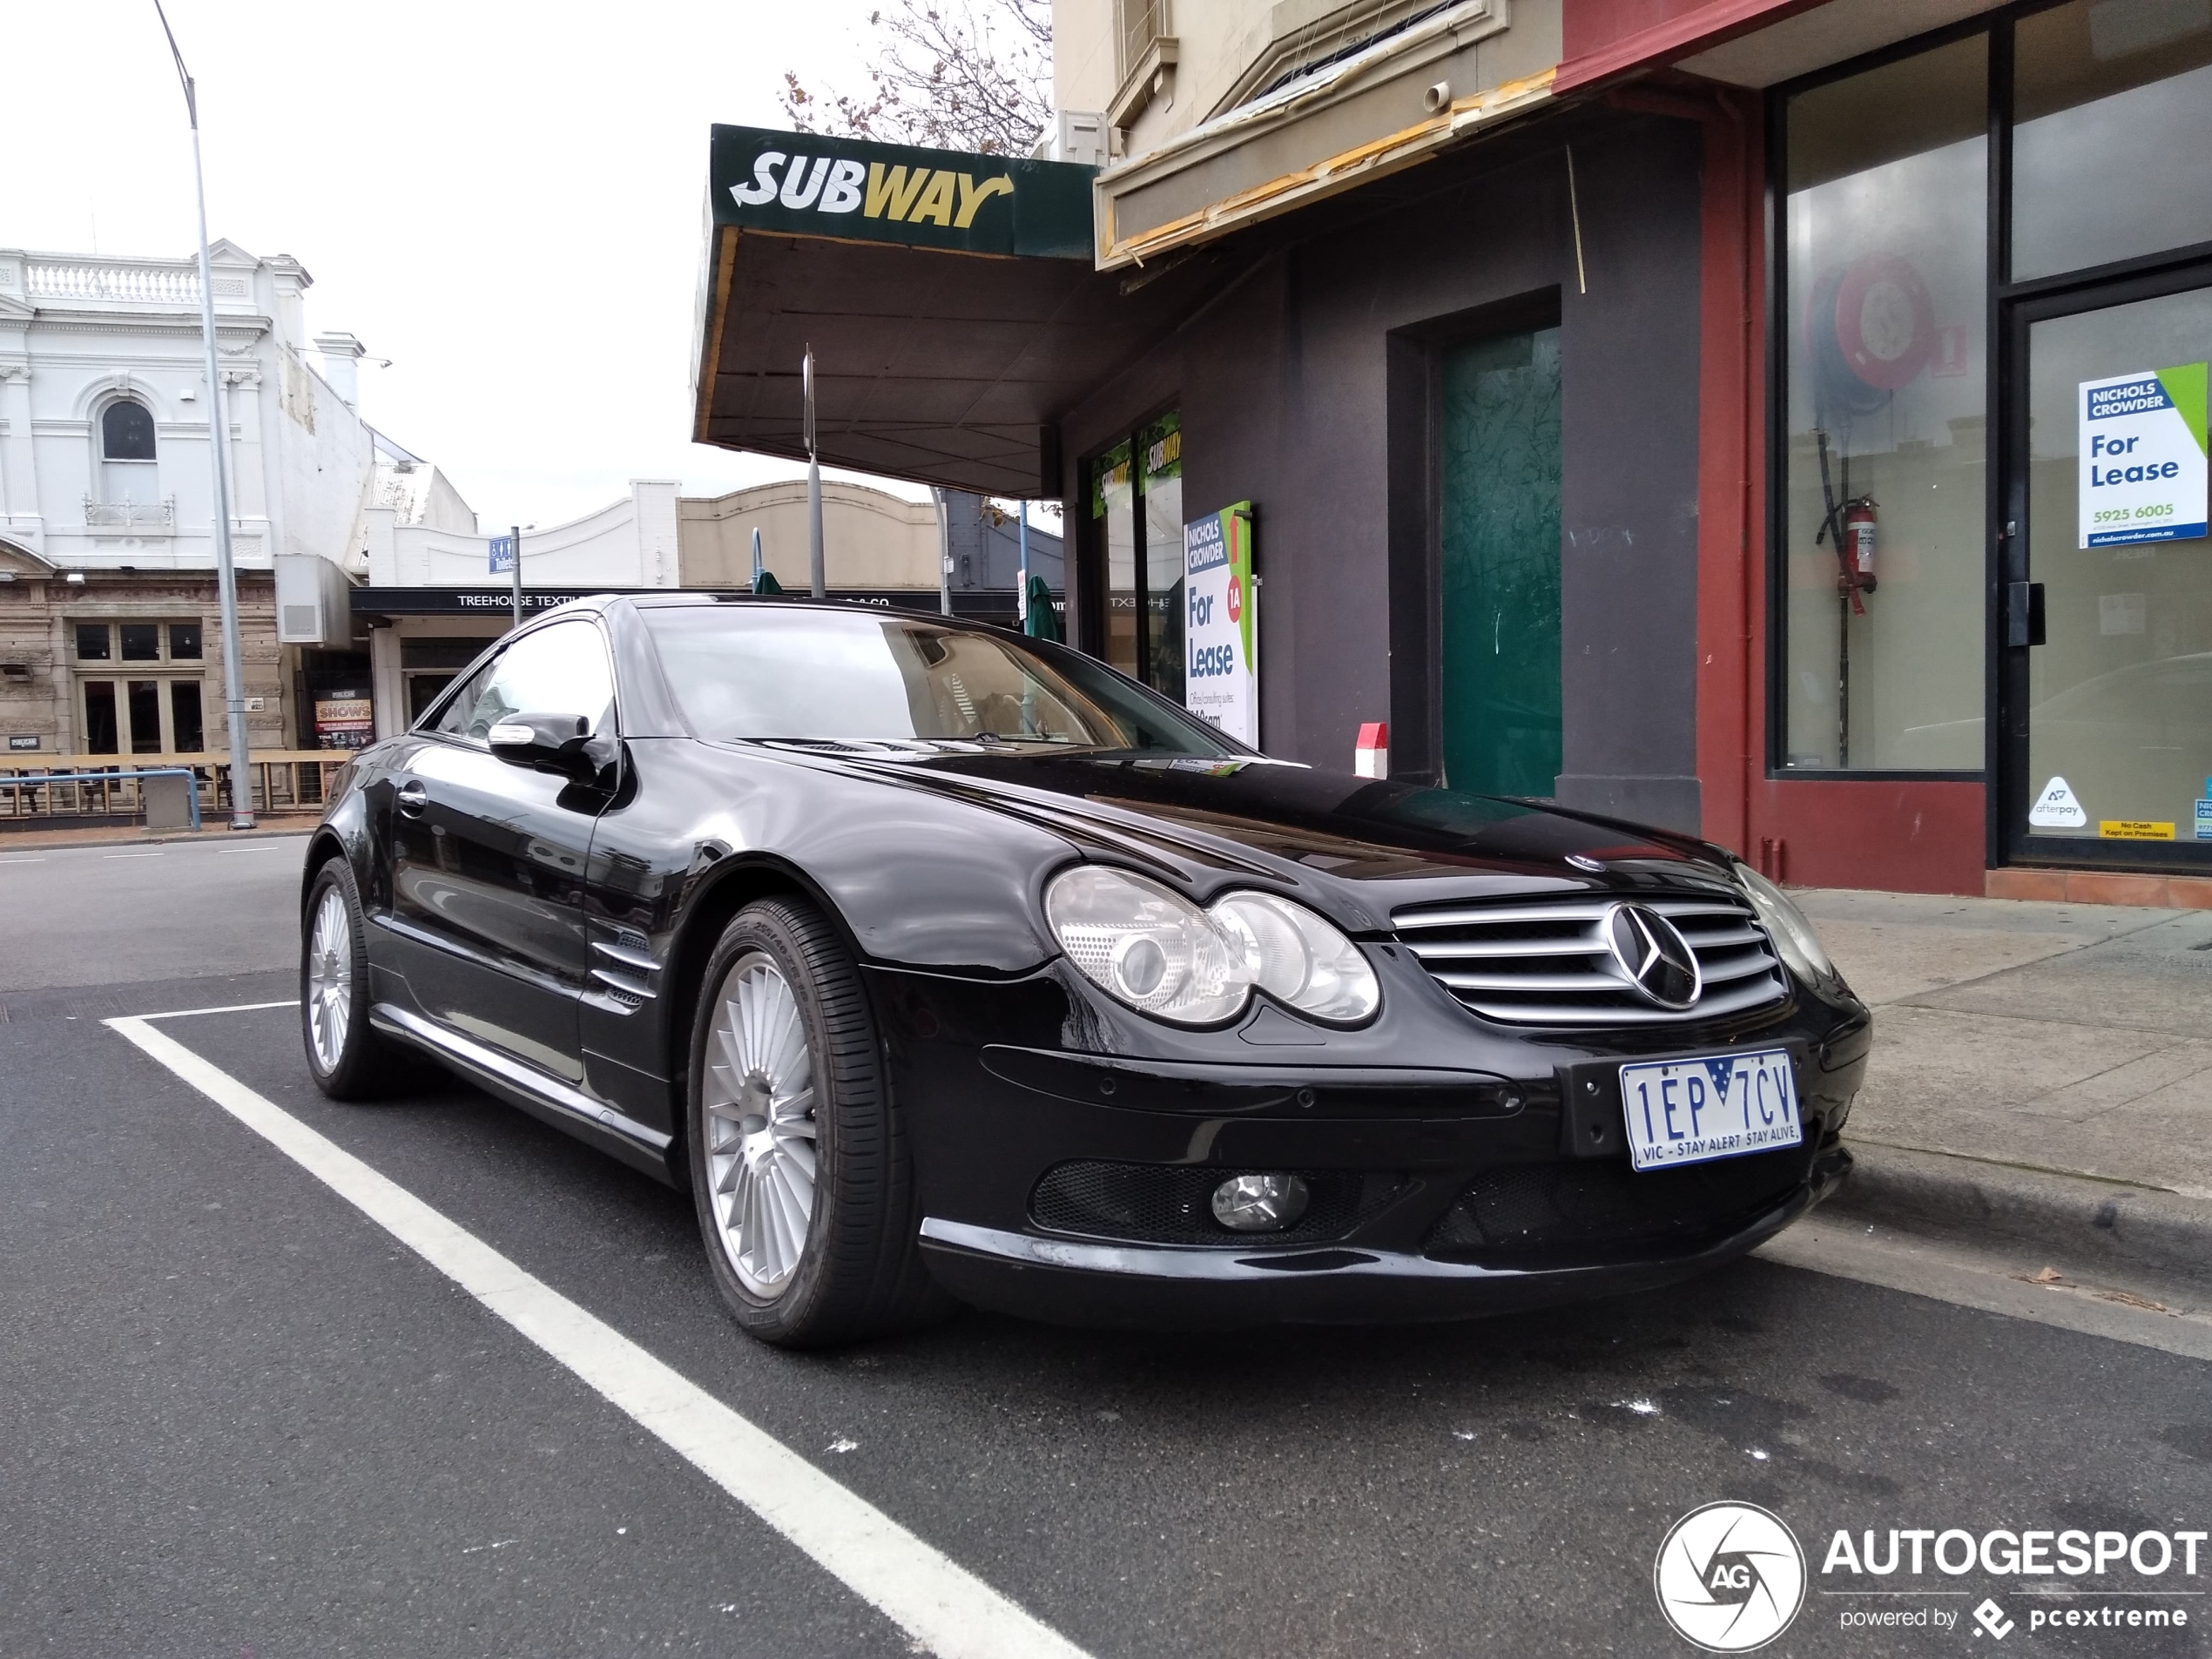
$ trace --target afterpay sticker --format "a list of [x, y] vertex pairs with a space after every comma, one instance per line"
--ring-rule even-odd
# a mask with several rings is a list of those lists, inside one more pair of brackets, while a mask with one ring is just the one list
[[2088, 817], [2063, 776], [2054, 776], [2041, 790], [2028, 815], [2028, 821], [2032, 827], [2056, 829], [2080, 829], [2088, 827]]

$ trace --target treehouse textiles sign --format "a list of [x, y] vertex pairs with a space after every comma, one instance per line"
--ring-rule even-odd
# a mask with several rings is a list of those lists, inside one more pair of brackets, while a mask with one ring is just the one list
[[717, 125], [711, 131], [710, 200], [715, 225], [851, 240], [870, 240], [982, 254], [1089, 260], [1092, 254], [1091, 169], [1084, 166]]

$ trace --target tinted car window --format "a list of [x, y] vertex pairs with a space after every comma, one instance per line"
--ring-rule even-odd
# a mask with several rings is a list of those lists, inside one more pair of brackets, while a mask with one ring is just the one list
[[877, 742], [985, 739], [1114, 752], [1136, 751], [1222, 757], [1248, 752], [1180, 709], [1076, 652], [918, 618], [741, 604], [643, 609], [668, 680], [694, 730], [711, 739], [799, 739]]
[[511, 714], [571, 714], [584, 717], [593, 732], [602, 730], [612, 718], [612, 676], [603, 639], [595, 625], [580, 620], [561, 623], [523, 637], [471, 677], [435, 723], [436, 731], [482, 742], [491, 726]]

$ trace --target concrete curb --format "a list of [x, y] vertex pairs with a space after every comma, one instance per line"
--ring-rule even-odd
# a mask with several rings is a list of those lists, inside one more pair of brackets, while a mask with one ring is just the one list
[[2212, 1202], [2128, 1184], [1861, 1143], [1851, 1146], [1856, 1161], [1852, 1173], [1820, 1211], [1831, 1217], [1851, 1217], [1904, 1232], [2024, 1247], [2052, 1259], [2138, 1270], [2212, 1287]]

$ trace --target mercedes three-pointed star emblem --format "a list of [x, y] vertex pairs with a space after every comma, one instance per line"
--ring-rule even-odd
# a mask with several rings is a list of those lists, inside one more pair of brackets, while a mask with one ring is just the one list
[[1645, 999], [1659, 1008], [1679, 1011], [1693, 1007], [1702, 993], [1702, 974], [1696, 956], [1674, 925], [1653, 909], [1642, 905], [1622, 903], [1612, 906], [1601, 922], [1602, 934], [1622, 974]]

